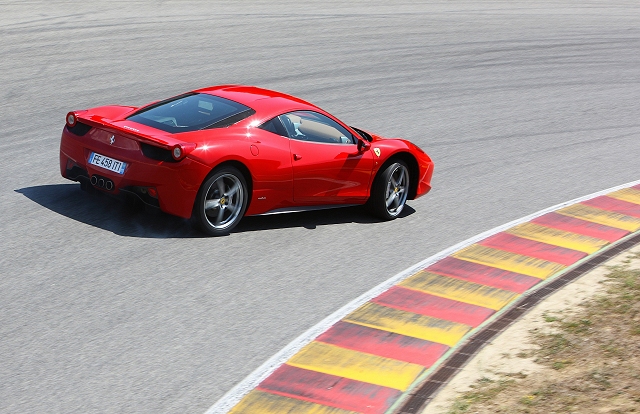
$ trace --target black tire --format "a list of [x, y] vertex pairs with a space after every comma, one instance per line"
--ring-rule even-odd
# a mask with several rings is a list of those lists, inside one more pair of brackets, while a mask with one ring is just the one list
[[238, 224], [244, 215], [249, 197], [246, 180], [242, 173], [234, 167], [226, 166], [215, 170], [203, 183], [196, 198], [193, 215], [194, 223], [200, 230], [212, 236], [226, 235]]
[[377, 175], [372, 187], [368, 205], [371, 212], [384, 220], [392, 220], [398, 217], [403, 209], [407, 199], [410, 182], [410, 176], [407, 164], [400, 160], [393, 162], [383, 171]]

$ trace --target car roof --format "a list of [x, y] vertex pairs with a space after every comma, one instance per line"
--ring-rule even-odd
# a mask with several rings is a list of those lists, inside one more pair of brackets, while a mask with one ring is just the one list
[[192, 91], [196, 93], [205, 93], [221, 97], [232, 100], [250, 107], [262, 114], [277, 113], [282, 113], [293, 110], [319, 110], [323, 112], [320, 108], [308, 102], [293, 96], [279, 92], [254, 86], [238, 85], [218, 85]]

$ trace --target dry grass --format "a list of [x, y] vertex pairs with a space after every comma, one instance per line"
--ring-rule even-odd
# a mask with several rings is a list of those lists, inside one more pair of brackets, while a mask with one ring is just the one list
[[544, 314], [543, 318], [550, 328], [531, 332], [531, 339], [538, 348], [528, 353], [521, 353], [519, 357], [534, 357], [544, 368], [526, 377], [518, 374], [501, 374], [497, 380], [485, 378], [477, 382], [470, 391], [457, 398], [450, 410], [449, 414], [474, 413], [623, 413], [640, 412], [640, 262], [640, 254], [632, 254], [618, 266], [611, 267], [606, 280], [606, 294], [593, 298], [577, 308], [556, 315]]

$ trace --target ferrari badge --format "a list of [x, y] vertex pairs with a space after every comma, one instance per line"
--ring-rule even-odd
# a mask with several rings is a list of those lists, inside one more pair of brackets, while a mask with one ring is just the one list
[[377, 157], [380, 157], [381, 153], [380, 149], [378, 148], [374, 148], [373, 150]]

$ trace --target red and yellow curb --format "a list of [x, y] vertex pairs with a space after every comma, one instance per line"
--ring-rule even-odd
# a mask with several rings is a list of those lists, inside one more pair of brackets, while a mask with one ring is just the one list
[[403, 395], [425, 378], [425, 372], [437, 365], [451, 348], [457, 346], [480, 326], [543, 281], [558, 276], [577, 263], [635, 232], [640, 231], [640, 184], [575, 203], [541, 215], [480, 240], [414, 272], [352, 311], [304, 346], [251, 390], [228, 412], [235, 414], [308, 413], [384, 413], [390, 411]]

